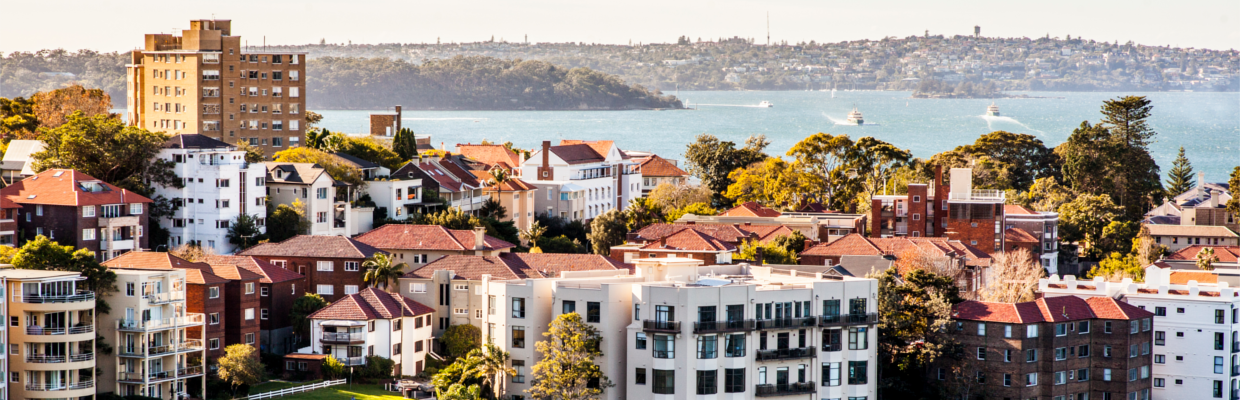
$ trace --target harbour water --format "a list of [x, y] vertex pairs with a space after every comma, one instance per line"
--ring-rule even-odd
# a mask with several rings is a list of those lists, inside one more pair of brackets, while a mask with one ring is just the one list
[[[703, 106], [696, 110], [657, 111], [404, 111], [403, 125], [420, 134], [431, 134], [437, 148], [441, 142], [450, 150], [457, 143], [501, 142], [512, 141], [518, 148], [536, 148], [542, 140], [576, 139], [593, 140], [615, 140], [622, 149], [652, 151], [669, 158], [678, 158], [697, 134], [707, 133], [742, 144], [750, 134], [763, 134], [772, 142], [767, 153], [781, 156], [796, 142], [817, 131], [854, 137], [872, 136], [912, 151], [915, 156], [926, 157], [973, 141], [979, 136], [995, 130], [1034, 134], [1049, 146], [1061, 144], [1082, 121], [1098, 122], [1102, 101], [1133, 93], [1081, 92], [1030, 92], [1026, 94], [1045, 98], [1013, 99], [911, 99], [908, 92], [863, 91], [804, 92], [681, 91], [679, 96], [692, 104], [755, 105], [768, 100], [774, 108]], [[1232, 168], [1240, 164], [1240, 93], [1156, 92], [1134, 94], [1149, 96], [1154, 106], [1150, 125], [1159, 133], [1150, 149], [1165, 175], [1181, 145], [1197, 171], [1205, 172], [1208, 181], [1225, 181]], [[323, 126], [330, 130], [356, 133], [367, 132], [369, 110], [314, 110], [324, 115]], [[847, 125], [845, 120], [854, 105], [865, 115], [865, 126]], [[985, 116], [986, 108], [992, 101], [1001, 109], [1001, 117]]]

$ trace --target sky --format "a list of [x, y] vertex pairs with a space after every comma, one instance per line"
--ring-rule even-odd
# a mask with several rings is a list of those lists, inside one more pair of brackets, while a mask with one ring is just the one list
[[977, 24], [988, 37], [1079, 37], [1101, 41], [1218, 49], [1240, 49], [1240, 0], [1203, 0], [1191, 2], [1154, 0], [921, 1], [683, 0], [679, 1], [457, 0], [451, 1], [395, 0], [301, 0], [129, 1], [41, 0], [8, 2], [0, 16], [0, 52], [29, 51], [52, 48], [127, 51], [142, 45], [143, 34], [175, 32], [188, 28], [189, 19], [217, 18], [233, 20], [233, 32], [251, 45], [267, 44], [348, 43], [423, 43], [497, 40], [543, 42], [576, 42], [616, 44], [673, 42], [683, 34], [695, 39], [743, 36], [765, 43], [766, 16], [769, 12], [771, 40], [832, 42], [923, 34], [970, 35]]

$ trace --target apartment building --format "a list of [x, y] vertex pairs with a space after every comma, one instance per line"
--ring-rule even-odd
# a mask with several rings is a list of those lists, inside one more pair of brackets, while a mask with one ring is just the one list
[[383, 210], [381, 214], [390, 220], [403, 220], [415, 213], [423, 206], [422, 185], [422, 179], [411, 179], [392, 176], [391, 179], [368, 181], [366, 189], [367, 193], [378, 209]]
[[1204, 247], [1213, 246], [1235, 246], [1240, 245], [1240, 235], [1225, 226], [1211, 225], [1181, 225], [1159, 224], [1143, 224], [1156, 244], [1167, 246], [1170, 252], [1176, 252], [1188, 247], [1200, 245]]
[[999, 398], [1078, 399], [1151, 399], [1151, 345], [1155, 339], [1152, 313], [1109, 297], [1083, 298], [1065, 296], [1043, 298], [1032, 302], [1016, 303], [999, 303], [968, 301], [953, 306], [953, 324], [948, 333], [961, 343], [963, 354], [940, 358], [931, 369], [932, 379], [944, 380], [949, 388], [967, 393], [969, 397]]
[[224, 323], [224, 340], [221, 346], [225, 347], [236, 344], [243, 344], [250, 345], [258, 349], [263, 348], [260, 333], [260, 320], [267, 318], [261, 306], [259, 284], [262, 276], [256, 273], [232, 263], [219, 263], [223, 260], [216, 259], [215, 263], [208, 262], [205, 266], [201, 264], [194, 265], [202, 271], [209, 271], [214, 275], [227, 280], [222, 286], [223, 291], [222, 296], [226, 299], [224, 309], [220, 316]]
[[44, 142], [40, 140], [11, 140], [2, 157], [0, 164], [0, 179], [7, 185], [26, 178], [35, 175], [33, 168], [34, 162], [32, 155], [38, 152], [43, 151], [46, 146]]
[[1152, 265], [1145, 268], [1145, 282], [1110, 282], [1099, 279], [1081, 282], [1070, 276], [1060, 279], [1055, 275], [1039, 281], [1039, 290], [1049, 297], [1072, 296], [1087, 298], [1121, 298], [1129, 304], [1152, 314], [1153, 329], [1152, 397], [1159, 399], [1187, 399], [1240, 398], [1240, 299], [1237, 288], [1222, 279], [1222, 275], [1207, 271], [1174, 269]]
[[152, 200], [74, 170], [60, 169], [49, 169], [29, 178], [14, 183], [0, 190], [0, 196], [20, 207], [15, 214], [5, 211], [7, 218], [17, 218], [17, 237], [28, 240], [42, 234], [59, 243], [94, 252], [101, 261], [132, 250], [148, 248], [148, 240], [144, 233], [148, 227], [147, 206]]
[[467, 255], [494, 256], [509, 252], [516, 246], [503, 240], [486, 235], [485, 228], [479, 227], [472, 230], [454, 230], [435, 225], [387, 224], [359, 236], [354, 239], [390, 254], [396, 261], [405, 263], [414, 270], [447, 255]]
[[536, 196], [535, 208], [537, 212], [574, 220], [589, 220], [609, 210], [623, 210], [632, 199], [641, 197], [641, 186], [640, 173], [635, 162], [628, 159], [612, 141], [583, 141], [565, 140], [553, 147], [550, 141], [544, 141], [541, 149], [522, 163], [522, 177], [543, 193]]
[[266, 168], [263, 163], [246, 163], [245, 153], [226, 143], [201, 134], [181, 134], [170, 137], [156, 158], [172, 162], [177, 176], [181, 178], [184, 187], [180, 189], [157, 185], [155, 193], [170, 199], [177, 206], [170, 216], [163, 217], [159, 223], [169, 231], [169, 248], [188, 243], [212, 248], [221, 253], [232, 253], [238, 247], [229, 242], [227, 235], [230, 224], [234, 223], [239, 215], [249, 215], [256, 219], [261, 231], [265, 231], [266, 207]]
[[674, 161], [665, 159], [656, 155], [650, 155], [639, 163], [638, 168], [642, 176], [642, 196], [646, 195], [655, 188], [664, 183], [676, 186], [683, 186], [689, 183], [690, 174], [678, 167]]
[[[332, 179], [323, 167], [310, 163], [266, 163], [267, 170], [265, 183], [267, 187], [266, 194], [270, 200], [276, 204], [292, 205], [296, 201], [300, 201], [305, 207], [306, 216], [310, 221], [309, 235], [354, 235], [365, 231], [358, 224], [355, 213], [347, 197], [348, 185], [344, 183], [339, 183]], [[338, 186], [346, 189], [337, 191]]]
[[[291, 306], [309, 287], [305, 276], [277, 266], [254, 257], [213, 255], [207, 257], [206, 262], [212, 265], [233, 265], [250, 271], [260, 276], [258, 287], [259, 295], [259, 349], [265, 353], [286, 354], [296, 350], [297, 341], [290, 317]], [[244, 333], [240, 338], [244, 339]]]
[[0, 339], [7, 337], [8, 347], [7, 354], [0, 356], [0, 368], [7, 376], [6, 383], [0, 385], [0, 396], [6, 399], [41, 399], [63, 398], [76, 399], [93, 398], [98, 391], [103, 391], [95, 367], [106, 363], [96, 358], [95, 343], [98, 333], [95, 311], [96, 299], [94, 292], [79, 289], [85, 278], [75, 272], [5, 269], [0, 271], [0, 294], [9, 294], [0, 300], [1, 311], [9, 320], [5, 328], [0, 328]]
[[916, 237], [935, 236], [958, 240], [990, 253], [1003, 251], [1005, 235], [1005, 193], [998, 190], [975, 190], [972, 186], [972, 170], [968, 168], [952, 168], [950, 172], [950, 186], [944, 185], [941, 168], [936, 168], [934, 180], [931, 185], [917, 183], [909, 184], [907, 195], [875, 195], [872, 199], [870, 237], [894, 237], [903, 236]]
[[1051, 274], [1058, 274], [1058, 213], [1034, 211], [1019, 205], [1004, 205], [1004, 220], [1005, 251], [1011, 251], [1017, 248], [1023, 248], [1029, 251], [1033, 259], [1038, 260], [1041, 266]]
[[161, 398], [176, 398], [188, 396], [187, 387], [190, 380], [198, 380], [194, 385], [205, 388], [206, 350], [204, 340], [189, 337], [189, 328], [205, 326], [206, 318], [203, 314], [190, 312], [187, 302], [187, 281], [185, 268], [148, 268], [135, 264], [132, 270], [125, 264], [108, 268], [117, 275], [117, 291], [105, 298], [118, 318], [114, 328], [102, 332], [102, 336], [114, 349], [113, 354], [102, 356], [100, 362], [100, 392], [111, 392], [122, 396], [137, 395]]
[[497, 184], [490, 171], [472, 170], [471, 173], [478, 177], [484, 186], [482, 190], [486, 196], [500, 204], [507, 212], [500, 221], [513, 221], [515, 226], [521, 230], [528, 230], [536, 220], [536, 195], [537, 187], [517, 177], [511, 177], [502, 184]]
[[941, 259], [951, 263], [952, 267], [965, 269], [963, 282], [957, 282], [963, 290], [970, 292], [982, 287], [986, 281], [986, 272], [992, 260], [989, 254], [982, 250], [955, 240], [937, 237], [905, 237], [883, 238], [866, 237], [858, 234], [851, 234], [833, 242], [814, 245], [801, 253], [799, 261], [800, 265], [813, 265], [834, 266], [843, 264], [850, 257], [854, 263], [867, 258], [870, 266], [884, 266], [906, 257], [929, 257], [933, 259]]
[[[115, 270], [136, 270], [169, 271], [180, 268], [185, 273], [185, 309], [190, 316], [199, 315], [205, 317], [205, 322], [185, 321], [186, 338], [200, 340], [205, 344], [207, 360], [212, 361], [224, 355], [223, 345], [227, 321], [223, 318], [228, 300], [224, 293], [223, 287], [228, 283], [228, 279], [213, 274], [207, 264], [188, 261], [165, 252], [130, 252], [107, 261], [102, 265]], [[158, 313], [163, 314], [162, 308]]]
[[190, 21], [190, 27], [178, 36], [171, 34], [146, 34], [142, 49], [133, 51], [131, 63], [127, 65], [127, 121], [132, 126], [173, 134], [201, 134], [228, 143], [243, 141], [262, 148], [268, 156], [285, 148], [297, 147], [305, 133], [302, 124], [305, 101], [305, 54], [296, 52], [267, 52], [255, 47], [244, 46], [241, 36], [232, 35], [230, 20], [203, 19]]
[[680, 225], [681, 229], [677, 232], [646, 243], [627, 243], [611, 247], [608, 257], [627, 263], [631, 263], [636, 259], [643, 258], [672, 257], [693, 258], [709, 264], [731, 264], [733, 256], [738, 252], [737, 246], [691, 228], [691, 225]]
[[417, 375], [423, 371], [433, 338], [431, 318], [432, 309], [413, 300], [375, 288], [368, 288], [360, 292], [344, 297], [333, 302], [326, 307], [310, 315], [311, 324], [311, 345], [309, 349], [314, 353], [332, 356], [348, 366], [363, 366], [368, 356], [388, 358], [395, 362], [393, 373], [397, 375]]
[[480, 294], [488, 300], [488, 311], [480, 314], [484, 334], [512, 355], [511, 366], [518, 371], [507, 384], [508, 399], [522, 399], [531, 381], [530, 370], [540, 359], [533, 346], [557, 315], [575, 312], [603, 335], [602, 356], [595, 361], [616, 386], [605, 391], [606, 399], [641, 398], [691, 398], [704, 395], [741, 399], [780, 396], [824, 398], [874, 398], [877, 394], [877, 307], [875, 300], [877, 285], [875, 280], [824, 276], [821, 272], [808, 272], [744, 264], [704, 266], [700, 260], [681, 258], [636, 259], [634, 271], [561, 271], [560, 276], [512, 278], [485, 276]]
[[435, 157], [426, 157], [420, 162], [409, 162], [391, 175], [403, 179], [420, 179], [424, 187], [435, 193], [445, 202], [447, 207], [456, 208], [466, 213], [475, 214], [487, 197], [483, 193], [482, 189], [483, 185], [477, 177], [449, 158]]
[[260, 244], [240, 252], [236, 255], [250, 257], [305, 276], [305, 285], [296, 289], [298, 297], [306, 293], [316, 293], [329, 302], [344, 296], [358, 293], [365, 285], [361, 264], [367, 259], [382, 251], [364, 243], [344, 236], [327, 236], [299, 235], [280, 242], [271, 242]]

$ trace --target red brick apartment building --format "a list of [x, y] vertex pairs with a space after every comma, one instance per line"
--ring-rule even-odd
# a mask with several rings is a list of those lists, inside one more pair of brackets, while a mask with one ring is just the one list
[[972, 170], [967, 168], [952, 168], [950, 187], [945, 185], [941, 168], [936, 168], [934, 181], [930, 184], [909, 184], [907, 195], [875, 195], [871, 200], [870, 237], [919, 237], [936, 236], [957, 240], [991, 253], [1004, 249], [1004, 192], [995, 190], [973, 190], [972, 185]]
[[214, 265], [236, 265], [259, 275], [259, 304], [260, 342], [262, 351], [278, 354], [285, 354], [296, 350], [296, 342], [290, 316], [291, 307], [294, 301], [303, 294], [307, 287], [306, 276], [281, 268], [254, 257], [213, 255], [207, 257], [207, 262]]
[[[17, 205], [16, 214], [5, 217], [16, 218], [17, 237], [29, 240], [41, 234], [61, 244], [93, 251], [102, 262], [122, 253], [148, 247], [148, 240], [144, 233], [148, 227], [147, 209], [152, 200], [74, 170], [60, 169], [49, 169], [31, 177], [14, 183], [0, 190], [0, 196]], [[4, 214], [12, 214], [12, 209], [6, 209]]]
[[368, 258], [383, 251], [362, 242], [342, 236], [299, 235], [280, 242], [258, 244], [237, 254], [243, 256], [249, 256], [282, 268], [304, 275], [306, 279], [305, 289], [298, 289], [298, 295], [306, 293], [317, 293], [330, 303], [346, 295], [358, 293], [365, 285], [361, 264]]

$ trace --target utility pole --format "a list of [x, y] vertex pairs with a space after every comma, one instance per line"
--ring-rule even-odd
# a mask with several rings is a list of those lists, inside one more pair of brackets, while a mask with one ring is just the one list
[[766, 43], [769, 48], [770, 45], [770, 33], [769, 14], [769, 10], [766, 17], [767, 21], [767, 43]]

